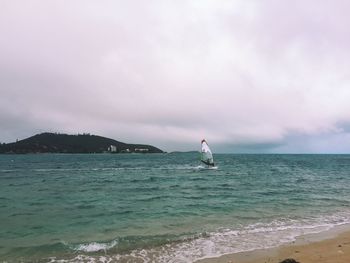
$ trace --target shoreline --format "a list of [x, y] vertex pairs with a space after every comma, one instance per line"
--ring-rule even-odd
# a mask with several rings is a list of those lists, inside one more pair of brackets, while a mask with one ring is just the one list
[[350, 224], [347, 223], [319, 233], [307, 234], [298, 236], [295, 241], [282, 244], [276, 247], [233, 253], [226, 254], [218, 257], [206, 258], [195, 261], [195, 263], [278, 263], [289, 258], [293, 259], [300, 263], [335, 263], [350, 263]]

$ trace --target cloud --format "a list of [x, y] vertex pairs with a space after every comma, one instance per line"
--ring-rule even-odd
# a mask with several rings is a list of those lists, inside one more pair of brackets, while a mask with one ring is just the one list
[[[263, 1], [198, 1], [155, 1], [136, 1], [79, 1], [69, 2], [55, 1], [5, 2], [0, 9], [0, 33], [3, 40], [0, 44], [0, 122], [0, 139], [7, 141], [31, 134], [36, 131], [85, 132], [95, 133], [121, 140], [156, 144], [167, 150], [192, 149], [204, 137], [224, 152], [243, 148], [269, 151], [290, 149], [291, 137], [321, 139], [337, 137], [347, 139], [349, 134], [342, 129], [343, 123], [350, 123], [349, 54], [348, 1], [328, 3], [313, 0], [306, 3], [300, 0], [289, 3], [273, 0]], [[348, 140], [342, 150], [350, 149]]]

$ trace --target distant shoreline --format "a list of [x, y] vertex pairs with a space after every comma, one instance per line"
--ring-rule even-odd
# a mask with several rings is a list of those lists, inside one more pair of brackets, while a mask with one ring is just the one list
[[44, 155], [49, 154], [53, 155], [57, 154], [70, 155], [86, 155], [90, 154], [99, 155], [136, 155], [161, 154], [167, 154], [167, 152], [159, 153], [114, 153], [116, 154], [106, 152], [106, 153], [101, 152], [97, 153], [90, 152], [86, 153], [82, 152], [36, 152], [17, 153], [5, 152], [0, 152], [0, 156], [3, 155], [14, 155], [12, 156], [19, 155]]
[[0, 144], [0, 154], [28, 154], [51, 153], [89, 154], [98, 153], [109, 153], [113, 154], [120, 153], [165, 153], [160, 149], [152, 145], [138, 144], [133, 144], [117, 141], [113, 139], [95, 135], [91, 135], [87, 133], [74, 135], [54, 133], [41, 133], [22, 140], [17, 140], [16, 142], [10, 143]]

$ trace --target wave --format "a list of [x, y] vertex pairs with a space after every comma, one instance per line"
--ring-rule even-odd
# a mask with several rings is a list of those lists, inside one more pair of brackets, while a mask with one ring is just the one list
[[180, 164], [178, 165], [167, 165], [155, 167], [150, 166], [128, 167], [130, 166], [120, 167], [101, 167], [79, 168], [46, 168], [24, 169], [1, 169], [0, 172], [5, 173], [21, 172], [25, 171], [38, 172], [77, 172], [100, 171], [115, 171], [122, 170], [120, 171], [127, 170], [181, 170], [207, 170], [209, 169], [202, 166], [196, 166]]
[[95, 242], [88, 243], [75, 245], [69, 245], [70, 248], [76, 251], [91, 252], [106, 251], [114, 247], [118, 244], [118, 242], [117, 240], [113, 240], [113, 241], [105, 243], [101, 243]]
[[15, 169], [1, 169], [0, 172], [5, 173], [9, 173], [19, 171]]
[[[329, 216], [313, 217], [301, 219], [285, 218], [276, 219], [266, 223], [258, 223], [252, 224], [238, 228], [227, 228], [219, 229], [214, 232], [206, 232], [198, 234], [187, 234], [183, 236], [165, 236], [127, 237], [107, 242], [95, 242], [72, 245], [68, 247], [81, 254], [73, 258], [64, 260], [60, 259], [56, 259], [51, 262], [74, 262], [78, 261], [89, 262], [116, 262], [120, 261], [125, 262], [193, 262], [200, 259], [220, 256], [225, 254], [262, 249], [278, 246], [284, 243], [295, 241], [298, 236], [323, 232], [337, 226], [350, 223], [350, 213], [346, 212]], [[132, 244], [137, 246], [133, 249], [130, 247], [129, 249], [119, 250], [126, 244]], [[104, 251], [104, 259], [100, 255], [90, 253]]]

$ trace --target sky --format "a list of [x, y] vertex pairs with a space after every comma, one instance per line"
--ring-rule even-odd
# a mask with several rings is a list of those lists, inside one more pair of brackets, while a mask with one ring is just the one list
[[261, 153], [350, 153], [350, 15], [350, 2], [345, 0], [296, 0], [292, 1], [270, 0], [206, 0], [92, 1], [86, 0], [34, 1], [0, 0], [0, 142], [10, 142], [28, 137], [40, 132], [89, 133], [109, 137], [123, 142], [152, 144], [166, 151], [198, 150], [201, 139], [206, 138], [214, 152]]

